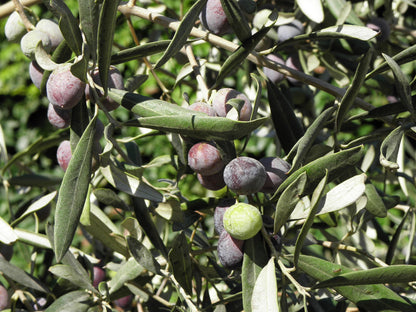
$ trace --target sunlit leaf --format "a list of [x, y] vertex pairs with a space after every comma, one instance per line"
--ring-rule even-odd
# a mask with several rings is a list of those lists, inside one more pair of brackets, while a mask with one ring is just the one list
[[316, 23], [321, 23], [324, 19], [324, 13], [321, 0], [296, 0], [296, 2], [299, 7], [304, 14], [311, 20]]
[[278, 302], [278, 297], [276, 275], [275, 262], [275, 258], [271, 257], [267, 265], [263, 268], [258, 276], [253, 289], [251, 304], [251, 312], [279, 312], [280, 308]]
[[90, 308], [93, 303], [93, 299], [90, 293], [80, 290], [69, 292], [58, 298], [44, 311], [47, 312], [71, 312], [75, 311], [80, 312], [86, 312]]

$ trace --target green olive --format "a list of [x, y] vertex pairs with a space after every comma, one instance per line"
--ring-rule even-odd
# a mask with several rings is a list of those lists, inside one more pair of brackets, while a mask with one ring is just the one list
[[256, 235], [260, 230], [263, 224], [262, 217], [258, 209], [252, 205], [244, 203], [237, 203], [229, 208], [224, 214], [223, 219], [224, 228], [233, 238], [241, 240], [246, 240]]

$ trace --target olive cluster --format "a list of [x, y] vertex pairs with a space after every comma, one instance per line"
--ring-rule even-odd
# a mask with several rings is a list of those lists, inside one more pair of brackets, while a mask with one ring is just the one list
[[[47, 119], [55, 128], [62, 129], [71, 126], [71, 116], [72, 109], [80, 103], [84, 97], [86, 100], [95, 101], [94, 93], [98, 96], [100, 105], [109, 112], [115, 109], [120, 105], [109, 97], [104, 97], [100, 89], [102, 85], [99, 72], [97, 68], [91, 70], [89, 74], [95, 85], [93, 86], [81, 80], [72, 73], [71, 68], [73, 64], [69, 63], [58, 64], [52, 72], [45, 71], [36, 60], [36, 50], [39, 44], [48, 53], [53, 53], [64, 40], [62, 33], [57, 22], [51, 19], [40, 19], [36, 24], [34, 28], [27, 30], [20, 16], [17, 12], [13, 12], [8, 19], [5, 25], [5, 34], [7, 39], [12, 42], [20, 42], [21, 51], [31, 60], [29, 67], [29, 75], [34, 85], [41, 90], [46, 75], [45, 93], [49, 102], [47, 112]], [[58, 163], [65, 172], [67, 168], [70, 160], [72, 156], [71, 145], [66, 139], [59, 146], [57, 150], [57, 159]], [[119, 70], [115, 67], [111, 66], [108, 73], [108, 88], [124, 89], [124, 84], [123, 77]], [[97, 157], [100, 149], [98, 141], [101, 137], [103, 132], [103, 127], [102, 123], [98, 121], [96, 140], [94, 143], [94, 152]], [[27, 13], [30, 22], [34, 23], [37, 19], [28, 12]]]
[[[269, 193], [274, 193], [280, 185], [286, 179], [287, 173], [291, 167], [289, 163], [278, 157], [266, 157], [259, 160], [250, 157], [240, 156], [228, 161], [222, 154], [215, 142], [203, 141], [192, 144], [188, 152], [188, 165], [196, 174], [201, 185], [210, 190], [218, 190], [226, 186], [237, 195], [250, 195], [258, 192]], [[256, 235], [260, 230], [263, 224], [261, 212], [255, 206], [243, 203], [238, 203], [232, 198], [221, 199], [214, 213], [214, 221], [215, 229], [219, 236], [217, 248], [219, 260], [225, 267], [232, 268], [238, 267], [242, 260], [244, 241]], [[249, 99], [242, 93], [230, 88], [224, 88], [217, 91], [211, 98], [210, 103], [202, 102], [196, 102], [189, 106], [189, 109], [202, 112], [212, 117], [221, 117], [236, 118], [241, 121], [250, 121], [252, 113], [252, 105]]]

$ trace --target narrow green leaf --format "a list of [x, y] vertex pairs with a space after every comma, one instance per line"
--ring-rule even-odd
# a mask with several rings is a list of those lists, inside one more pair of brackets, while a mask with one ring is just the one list
[[163, 201], [163, 197], [161, 193], [156, 190], [145, 182], [139, 178], [127, 172], [116, 166], [110, 158], [112, 146], [111, 142], [108, 142], [102, 154], [102, 159], [100, 170], [103, 175], [108, 182], [117, 189], [133, 196], [145, 198], [157, 202]]
[[138, 118], [135, 122], [129, 124], [147, 128], [155, 129], [160, 131], [176, 133], [200, 139], [208, 140], [212, 139], [219, 140], [230, 140], [239, 139], [249, 134], [263, 124], [268, 118], [266, 117], [257, 119], [250, 121], [237, 121], [223, 117], [211, 117], [186, 114], [188, 115], [168, 116], [159, 116], [142, 118]]
[[394, 59], [383, 53], [382, 55], [393, 72], [395, 78], [395, 82], [396, 90], [398, 91], [401, 102], [407, 108], [415, 119], [415, 110], [412, 103], [411, 93], [409, 81], [403, 72], [400, 67]]
[[244, 251], [243, 262], [242, 266], [241, 275], [243, 298], [243, 306], [245, 312], [252, 312], [252, 306], [251, 304], [253, 296], [253, 289], [256, 281], [263, 267], [265, 267], [267, 263], [269, 258], [267, 250], [264, 242], [260, 233], [259, 233], [252, 238], [244, 242]]
[[47, 312], [71, 312], [75, 311], [80, 312], [86, 312], [93, 304], [93, 299], [90, 293], [84, 291], [78, 290], [76, 291], [69, 292], [58, 298], [44, 311]]
[[[364, 194], [365, 188], [365, 184], [366, 174], [361, 174], [352, 177], [346, 180], [330, 190], [330, 191], [321, 198], [316, 209], [316, 215], [320, 215], [340, 210], [354, 203]], [[295, 210], [292, 214], [290, 218], [291, 220], [307, 218], [309, 214], [308, 208], [302, 211]]]
[[392, 131], [390, 133], [383, 141], [380, 147], [380, 154], [379, 158], [380, 164], [390, 170], [396, 170], [400, 167], [397, 163], [397, 158], [401, 141], [406, 129], [411, 125], [400, 125]]
[[[389, 311], [414, 311], [414, 309], [408, 302], [393, 291], [383, 285], [349, 285], [347, 286], [341, 286], [333, 287], [334, 290], [354, 303], [360, 308], [370, 312]], [[319, 281], [323, 281], [336, 276], [340, 273], [342, 274], [352, 272], [353, 270], [342, 265], [336, 264], [311, 256], [301, 255], [299, 258], [298, 267], [307, 274]], [[290, 259], [294, 257], [287, 257]]]
[[145, 202], [142, 198], [133, 197], [132, 200], [135, 216], [140, 225], [153, 245], [163, 256], [168, 261], [168, 252], [166, 247], [163, 241], [160, 236], [157, 228], [151, 216], [148, 208]]
[[280, 308], [278, 302], [278, 297], [276, 275], [275, 262], [275, 258], [271, 257], [267, 265], [262, 269], [255, 283], [252, 295], [251, 306], [251, 312], [261, 312], [270, 311], [279, 312]]
[[312, 196], [311, 204], [311, 208], [298, 236], [296, 241], [294, 255], [294, 266], [297, 267], [299, 256], [304, 242], [309, 231], [313, 224], [315, 216], [318, 210], [320, 201], [321, 201], [328, 178], [328, 171], [325, 175], [321, 180], [315, 190]]
[[104, 91], [104, 95], [108, 94], [107, 93], [108, 83], [108, 75], [112, 51], [112, 47], [114, 38], [114, 34], [116, 25], [117, 9], [119, 2], [112, 0], [103, 0], [100, 13], [98, 27], [98, 49], [97, 53], [99, 74], [102, 85]]
[[[310, 149], [318, 136], [320, 132], [325, 125], [328, 120], [333, 114], [336, 109], [336, 106], [332, 106], [327, 109], [320, 114], [307, 129], [304, 134], [301, 138], [296, 144], [289, 154], [293, 153], [294, 150], [296, 150], [296, 154], [292, 162], [292, 166], [288, 174], [289, 175], [301, 167], [302, 162], [303, 162], [310, 150]], [[287, 157], [290, 158], [290, 156]]]
[[14, 231], [14, 229], [10, 226], [8, 222], [6, 222], [1, 216], [0, 219], [0, 229], [1, 227], [0, 236], [0, 242], [7, 245], [15, 242], [18, 238], [18, 237]]
[[161, 274], [160, 271], [160, 266], [158, 262], [157, 262], [152, 254], [141, 242], [134, 238], [128, 235], [127, 240], [128, 247], [132, 255], [136, 261], [146, 269], [156, 274]]
[[96, 58], [97, 44], [97, 31], [98, 25], [97, 21], [99, 20], [99, 3], [94, 0], [78, 0], [79, 10], [79, 16], [81, 29], [85, 36], [87, 44], [88, 44], [90, 53], [91, 53], [93, 62], [95, 62]]
[[123, 286], [127, 282], [133, 280], [141, 274], [144, 270], [143, 266], [140, 265], [135, 259], [131, 257], [123, 264], [112, 279], [108, 282], [109, 290], [109, 294], [113, 294]]
[[91, 205], [90, 214], [90, 225], [84, 225], [85, 230], [89, 232], [94, 238], [102, 242], [106, 246], [111, 249], [127, 257], [129, 256], [127, 245], [123, 236], [119, 229], [103, 211], [94, 205]]
[[306, 172], [304, 172], [298, 176], [283, 192], [277, 203], [275, 212], [274, 217], [274, 233], [279, 233], [280, 229], [288, 220], [290, 215], [295, 208], [300, 199], [301, 194], [304, 192], [305, 186], [308, 181], [308, 176]]
[[[414, 61], [414, 60], [416, 56], [416, 44], [415, 44], [401, 51], [392, 57], [393, 60], [399, 65]], [[389, 69], [390, 68], [387, 62], [388, 61], [385, 61], [375, 68], [374, 70], [367, 74], [366, 79], [369, 79], [373, 77], [377, 74], [381, 73]]]
[[87, 278], [83, 275], [78, 273], [78, 271], [69, 265], [63, 264], [59, 264], [49, 267], [49, 271], [57, 277], [65, 279], [69, 281], [76, 286], [80, 288], [84, 288], [88, 290], [93, 292], [97, 292], [92, 285], [90, 280], [87, 274]]
[[407, 283], [416, 281], [416, 265], [392, 265], [385, 267], [380, 267], [344, 273], [338, 275], [329, 279], [320, 282], [312, 288], [326, 288], [340, 286], [355, 285], [378, 284]]
[[71, 159], [59, 190], [55, 216], [54, 239], [54, 249], [58, 263], [60, 261], [70, 246], [78, 224], [84, 205], [88, 189], [90, 178], [92, 154], [92, 149], [94, 141], [96, 116], [95, 116], [88, 125], [76, 147]]
[[[325, 3], [326, 6], [336, 19], [338, 20], [340, 15], [344, 12], [341, 10], [343, 10], [348, 2], [345, 0], [333, 0]], [[364, 26], [363, 20], [362, 22], [360, 18], [354, 11], [351, 11], [346, 20], [349, 23], [353, 25], [359, 25]]]
[[180, 49], [182, 49], [186, 42], [192, 29], [194, 26], [196, 21], [199, 17], [199, 15], [205, 5], [208, 0], [199, 0], [195, 2], [185, 15], [178, 28], [176, 31], [174, 36], [162, 57], [158, 61], [154, 67], [159, 68], [169, 60], [173, 56], [178, 53]]
[[277, 200], [280, 195], [286, 188], [304, 172], [306, 172], [308, 177], [308, 183], [305, 191], [307, 191], [311, 188], [313, 189], [317, 184], [325, 175], [325, 171], [327, 168], [329, 175], [329, 181], [330, 181], [341, 173], [345, 172], [346, 169], [355, 165], [361, 158], [363, 154], [363, 146], [359, 146], [348, 149], [339, 152], [326, 155], [315, 160], [300, 168], [291, 174], [279, 187], [270, 200], [273, 201]]
[[128, 206], [112, 189], [108, 188], [94, 188], [93, 193], [96, 197], [98, 201], [107, 205], [116, 208], [120, 208], [126, 211], [130, 210]]
[[170, 261], [174, 276], [178, 282], [189, 295], [193, 294], [192, 293], [192, 276], [193, 278], [192, 269], [192, 263], [189, 254], [190, 250], [188, 244], [185, 234], [182, 232], [176, 236], [172, 244], [172, 248], [169, 253], [169, 261]]
[[[217, 88], [230, 73], [237, 68], [239, 68], [244, 61], [251, 52], [256, 46], [264, 37], [268, 32], [274, 24], [275, 20], [273, 22], [269, 23], [253, 35], [244, 41], [242, 43], [224, 62], [218, 75], [215, 83], [212, 89]], [[277, 19], [277, 15], [273, 17]]]
[[372, 214], [377, 217], [383, 218], [387, 216], [387, 209], [381, 197], [374, 186], [371, 182], [365, 184], [365, 194], [367, 198], [366, 210], [370, 212]]
[[53, 192], [43, 196], [31, 204], [20, 217], [14, 220], [12, 224], [13, 226], [19, 223], [23, 220], [29, 215], [43, 208], [49, 204], [55, 197], [57, 193], [56, 191]]
[[0, 258], [0, 272], [7, 277], [24, 286], [39, 291], [43, 293], [50, 293], [47, 287], [43, 283], [33, 276], [27, 273], [18, 267], [12, 264], [8, 261], [1, 257]]
[[70, 48], [76, 55], [80, 55], [82, 52], [82, 36], [80, 28], [79, 28], [77, 19], [73, 15], [71, 11], [68, 7], [63, 0], [49, 0], [44, 2], [49, 8], [59, 19], [59, 27], [65, 40]]
[[400, 237], [402, 233], [408, 217], [410, 209], [408, 209], [403, 216], [402, 219], [397, 227], [391, 240], [390, 241], [385, 259], [385, 263], [387, 264], [391, 264], [393, 260], [395, 253], [398, 249], [397, 246], [399, 242]]
[[319, 24], [320, 23], [324, 20], [324, 13], [322, 4], [321, 0], [296, 0], [296, 4], [298, 5], [300, 9], [303, 13], [305, 15], [312, 21]]
[[57, 177], [34, 174], [23, 174], [25, 175], [17, 176], [13, 177], [7, 180], [10, 185], [17, 186], [22, 186], [43, 187], [47, 187], [54, 186], [58, 184], [62, 181], [62, 179]]
[[221, 5], [227, 17], [227, 20], [236, 35], [241, 42], [243, 42], [251, 37], [251, 30], [244, 13], [241, 9], [238, 3], [234, 0], [221, 0]]
[[161, 40], [159, 41], [151, 42], [142, 44], [134, 47], [122, 50], [116, 53], [111, 56], [111, 64], [115, 65], [118, 64], [123, 63], [143, 57], [149, 56], [155, 54], [165, 51], [170, 44], [172, 40]]
[[304, 135], [304, 131], [294, 111], [294, 109], [279, 87], [267, 80], [267, 95], [271, 112], [271, 117], [277, 135], [284, 150], [288, 153], [298, 141]]
[[367, 73], [373, 53], [373, 49], [369, 49], [365, 56], [361, 60], [354, 75], [352, 82], [350, 86], [347, 90], [341, 101], [339, 108], [337, 112], [336, 121], [336, 129], [338, 133], [344, 120], [347, 115], [351, 109], [355, 101], [355, 99], [365, 79], [365, 74]]

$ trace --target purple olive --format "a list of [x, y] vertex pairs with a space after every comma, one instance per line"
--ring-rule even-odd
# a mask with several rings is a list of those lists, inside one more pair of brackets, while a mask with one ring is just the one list
[[224, 172], [224, 180], [229, 189], [240, 195], [246, 195], [250, 194], [255, 193], [261, 190], [266, 180], [267, 175], [264, 166], [257, 160], [253, 158], [249, 157], [241, 156], [243, 157], [238, 157], [229, 162], [225, 167]]
[[[272, 83], [276, 84], [284, 80], [285, 76], [285, 75], [275, 70], [271, 69], [267, 67], [263, 67], [263, 71], [266, 76]], [[280, 64], [285, 64], [285, 61], [279, 56], [274, 54], [270, 54], [266, 56], [266, 57], [272, 61], [273, 61]]]
[[48, 119], [51, 124], [55, 127], [59, 129], [61, 129], [66, 128], [70, 126], [71, 118], [71, 110], [69, 110], [61, 109], [59, 106], [53, 105], [50, 102], [48, 106], [47, 117]]
[[208, 30], [213, 33], [217, 35], [223, 35], [231, 32], [232, 30], [231, 26], [228, 22], [226, 15], [221, 4], [221, 0], [208, 0], [206, 4], [202, 10], [199, 17], [202, 25]]
[[226, 102], [232, 99], [239, 99], [245, 101], [239, 112], [239, 117], [238, 119], [242, 121], [246, 121], [250, 120], [251, 115], [252, 111], [252, 106], [251, 102], [247, 97], [247, 96], [240, 92], [231, 88], [222, 88], [215, 94], [212, 100], [212, 104], [215, 111], [218, 116], [222, 117], [226, 117], [228, 112], [234, 107]]
[[278, 157], [266, 157], [259, 160], [264, 167], [267, 175], [266, 180], [261, 190], [262, 192], [267, 193], [274, 193], [280, 185], [287, 177], [286, 173], [290, 170], [291, 166], [288, 162]]
[[224, 229], [223, 220], [223, 216], [226, 210], [231, 206], [235, 204], [235, 199], [231, 198], [224, 198], [219, 201], [219, 202], [214, 211], [214, 225], [215, 231], [219, 234], [221, 234]]
[[224, 231], [220, 235], [217, 247], [218, 257], [222, 265], [227, 268], [233, 269], [238, 267], [241, 263], [244, 255], [243, 250], [244, 241], [237, 239], [233, 238], [230, 234]]
[[188, 164], [194, 171], [203, 175], [212, 175], [217, 173], [221, 171], [224, 167], [224, 163], [221, 157], [220, 151], [212, 144], [207, 142], [200, 142], [193, 145], [190, 149], [188, 153]]
[[[108, 73], [108, 88], [112, 88], [122, 90], [124, 90], [124, 86], [123, 77], [120, 72], [115, 66], [111, 66]], [[102, 94], [100, 90], [96, 89], [97, 93], [101, 98], [101, 102], [108, 111], [111, 111], [119, 107], [119, 103], [118, 103], [109, 97], [102, 98]], [[102, 87], [102, 84], [98, 69], [96, 68], [92, 74], [93, 81], [98, 85]], [[87, 99], [92, 99], [91, 92], [91, 86], [87, 85], [85, 90], [85, 94]]]
[[66, 171], [72, 156], [71, 145], [69, 140], [63, 140], [58, 147], [57, 152], [57, 159], [58, 163], [63, 170]]
[[62, 109], [70, 109], [77, 105], [83, 97], [85, 89], [85, 83], [71, 73], [71, 65], [65, 64], [60, 66], [51, 73], [48, 80], [46, 85], [47, 97], [52, 104], [58, 106]]
[[216, 191], [221, 189], [226, 186], [224, 180], [223, 175], [223, 171], [221, 171], [215, 174], [206, 176], [206, 175], [197, 174], [197, 178], [201, 185], [207, 189], [209, 190]]

